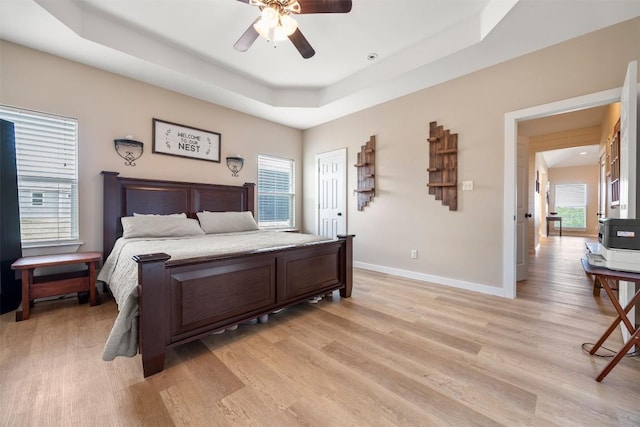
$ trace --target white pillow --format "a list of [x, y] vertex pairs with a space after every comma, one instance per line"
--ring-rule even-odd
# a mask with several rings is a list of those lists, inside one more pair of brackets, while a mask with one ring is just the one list
[[236, 212], [205, 212], [197, 212], [197, 214], [201, 227], [206, 234], [237, 232], [258, 230], [259, 228], [251, 212], [250, 211]]
[[201, 229], [197, 220], [188, 218], [169, 216], [157, 216], [153, 215], [149, 216], [143, 215], [144, 216], [122, 217], [121, 219], [123, 230], [123, 238], [146, 237], [176, 237], [201, 236], [206, 233]]
[[145, 214], [135, 213], [134, 211], [133, 216], [136, 217], [144, 217], [142, 216], [151, 217], [172, 217], [187, 218], [187, 217], [186, 213], [179, 213], [163, 215], [161, 214]]

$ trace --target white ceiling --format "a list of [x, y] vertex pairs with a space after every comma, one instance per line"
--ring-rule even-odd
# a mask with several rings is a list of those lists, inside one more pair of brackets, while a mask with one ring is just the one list
[[588, 146], [572, 147], [570, 148], [546, 151], [542, 153], [548, 168], [569, 167], [591, 165], [597, 165], [599, 162], [599, 145], [590, 145]]
[[[554, 115], [526, 121], [518, 123], [518, 134], [529, 137], [551, 134], [570, 130], [601, 126], [609, 106], [604, 104], [603, 106], [596, 107]], [[568, 167], [590, 165], [597, 165], [599, 162], [599, 145], [589, 145], [546, 151], [542, 153], [548, 168]]]
[[[0, 38], [146, 82], [282, 124], [304, 129], [589, 32], [640, 16], [640, 0], [353, 0], [353, 10], [347, 14], [296, 15], [299, 27], [316, 51], [314, 58], [303, 59], [288, 40], [272, 45], [261, 38], [244, 54], [231, 47], [258, 15], [257, 8], [236, 0], [0, 0]], [[366, 60], [369, 53], [378, 53], [376, 61]]]

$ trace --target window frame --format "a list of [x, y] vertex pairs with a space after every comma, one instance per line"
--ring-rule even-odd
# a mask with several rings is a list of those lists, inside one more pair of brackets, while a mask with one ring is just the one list
[[[293, 159], [267, 154], [258, 154], [257, 169], [257, 210], [256, 221], [261, 229], [294, 229], [296, 224], [295, 205], [296, 198], [295, 181], [295, 160]], [[262, 196], [283, 197], [287, 197], [289, 206], [288, 213], [288, 219], [285, 221], [280, 221], [263, 219], [263, 213], [261, 199]], [[287, 164], [288, 180], [288, 187], [287, 191], [280, 191], [264, 190], [264, 183], [261, 178], [261, 171], [269, 168], [265, 168], [267, 162], [271, 162], [275, 165], [272, 170], [281, 172], [285, 171], [284, 165]], [[278, 162], [280, 167], [275, 167]]]

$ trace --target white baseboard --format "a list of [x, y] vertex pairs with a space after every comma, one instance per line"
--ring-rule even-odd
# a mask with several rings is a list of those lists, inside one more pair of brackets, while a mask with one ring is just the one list
[[505, 292], [504, 288], [484, 285], [476, 283], [416, 272], [377, 265], [354, 261], [353, 267], [393, 275], [446, 286], [473, 291], [496, 296], [505, 297]]

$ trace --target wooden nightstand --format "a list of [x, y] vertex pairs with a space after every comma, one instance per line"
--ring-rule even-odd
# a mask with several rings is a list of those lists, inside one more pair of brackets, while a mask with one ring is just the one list
[[[75, 292], [89, 292], [89, 300], [91, 307], [100, 302], [95, 290], [96, 268], [101, 261], [101, 254], [97, 252], [79, 252], [77, 253], [24, 257], [20, 258], [11, 265], [12, 270], [21, 270], [22, 288], [22, 301], [16, 312], [16, 321], [28, 320], [34, 299], [65, 294]], [[87, 264], [87, 270], [82, 272], [34, 277], [34, 269], [39, 268], [76, 264], [83, 263]]]

